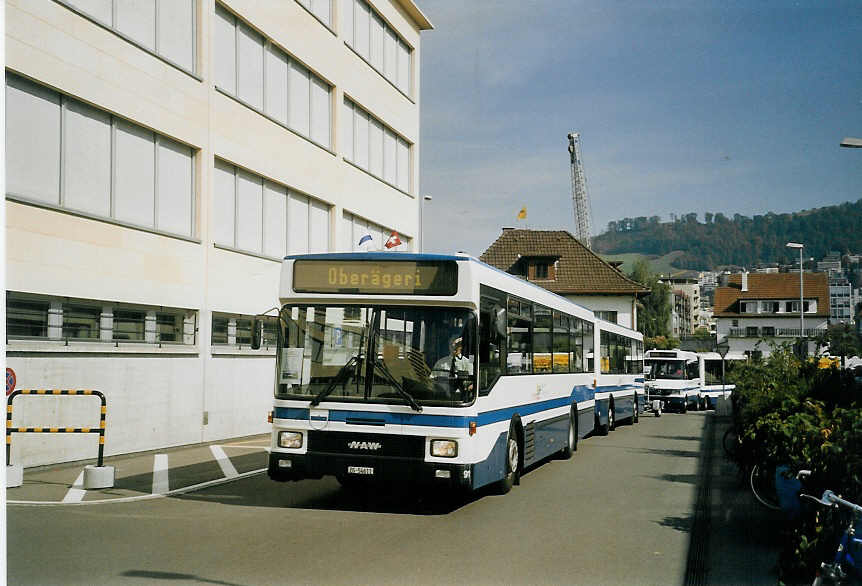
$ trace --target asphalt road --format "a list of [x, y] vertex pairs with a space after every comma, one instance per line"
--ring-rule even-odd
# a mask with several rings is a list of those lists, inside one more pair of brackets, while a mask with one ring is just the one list
[[30, 507], [8, 506], [8, 580], [10, 584], [112, 584], [212, 584], [231, 585], [302, 584], [683, 584], [694, 516], [698, 465], [706, 414], [690, 412], [686, 415], [642, 416], [639, 424], [621, 426], [608, 436], [584, 439], [570, 461], [550, 460], [525, 472], [520, 485], [504, 496], [481, 493], [466, 501], [440, 503], [431, 496], [355, 493], [342, 489], [334, 479], [278, 484], [261, 474], [178, 496], [146, 500], [74, 506]]

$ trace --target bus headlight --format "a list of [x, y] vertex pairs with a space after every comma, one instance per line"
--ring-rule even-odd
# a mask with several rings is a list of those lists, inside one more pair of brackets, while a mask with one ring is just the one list
[[278, 433], [278, 447], [296, 449], [301, 448], [303, 444], [303, 437], [301, 432], [289, 431], [283, 431]]
[[431, 445], [431, 455], [437, 457], [455, 458], [458, 454], [458, 443], [454, 440], [432, 440]]

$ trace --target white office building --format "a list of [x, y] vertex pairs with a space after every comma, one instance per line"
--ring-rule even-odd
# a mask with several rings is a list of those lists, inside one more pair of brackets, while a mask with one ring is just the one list
[[[248, 349], [251, 316], [276, 306], [280, 263], [285, 254], [356, 249], [360, 237], [369, 232], [379, 247], [396, 230], [406, 251], [418, 249], [420, 212], [419, 183], [420, 34], [432, 26], [412, 0], [6, 0], [6, 98], [7, 362], [22, 389], [97, 389], [107, 397], [106, 456], [267, 432], [275, 366], [271, 330], [267, 328], [268, 344], [258, 352]], [[98, 427], [99, 403], [90, 397], [18, 397], [13, 404], [14, 427]], [[13, 434], [12, 462], [29, 466], [96, 457], [96, 439], [84, 434]]]

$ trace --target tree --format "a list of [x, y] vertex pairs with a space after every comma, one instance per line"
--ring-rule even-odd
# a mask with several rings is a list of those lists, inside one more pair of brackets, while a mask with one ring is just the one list
[[829, 353], [834, 356], [840, 356], [841, 360], [841, 367], [845, 369], [846, 363], [844, 358], [860, 354], [860, 340], [857, 334], [849, 324], [842, 323], [830, 326], [825, 333], [825, 341], [828, 346]]
[[669, 337], [669, 326], [671, 314], [670, 286], [659, 281], [659, 276], [652, 273], [648, 261], [642, 258], [635, 262], [630, 278], [650, 289], [651, 293], [640, 299], [638, 303], [638, 322], [637, 327], [639, 331], [643, 332], [645, 337], [654, 338], [660, 336]]

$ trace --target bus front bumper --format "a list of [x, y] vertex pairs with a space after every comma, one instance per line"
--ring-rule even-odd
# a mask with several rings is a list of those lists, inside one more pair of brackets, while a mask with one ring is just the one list
[[472, 487], [472, 464], [452, 464], [437, 462], [427, 462], [410, 458], [355, 456], [340, 454], [324, 454], [318, 453], [294, 454], [270, 452], [267, 474], [274, 481], [290, 481], [308, 479], [319, 479], [326, 475], [348, 478], [354, 478], [359, 481], [391, 483], [408, 483], [466, 489]]

